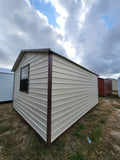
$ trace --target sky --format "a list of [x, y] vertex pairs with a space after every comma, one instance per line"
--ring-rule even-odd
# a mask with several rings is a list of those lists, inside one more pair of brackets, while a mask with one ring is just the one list
[[119, 12], [120, 6], [120, 0], [68, 0], [14, 0], [0, 0], [0, 68], [12, 68], [17, 57], [22, 49], [45, 48], [50, 48], [54, 51], [64, 56], [98, 74], [104, 78], [115, 78], [117, 79], [120, 75], [120, 16]]

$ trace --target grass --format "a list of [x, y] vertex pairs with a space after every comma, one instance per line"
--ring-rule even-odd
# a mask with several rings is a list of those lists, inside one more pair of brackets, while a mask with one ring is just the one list
[[100, 114], [103, 116], [108, 116], [108, 114], [104, 113]]
[[85, 136], [84, 132], [83, 134], [82, 131], [85, 127], [85, 125], [81, 123], [80, 122], [79, 126], [75, 132], [74, 135], [79, 138], [84, 138]]
[[100, 140], [99, 139], [102, 135], [102, 129], [100, 127], [92, 131], [91, 135], [90, 136], [91, 140], [96, 141]]
[[59, 140], [56, 144], [55, 142], [56, 148], [56, 150], [59, 151], [63, 151], [64, 150], [64, 146], [65, 146], [64, 142], [60, 141]]
[[101, 120], [99, 121], [101, 124], [105, 124], [106, 122], [106, 120]]
[[80, 150], [78, 151], [70, 157], [70, 160], [85, 160], [85, 156], [83, 155], [82, 150]]
[[6, 132], [12, 128], [9, 126], [4, 126], [0, 125], [0, 134], [4, 134], [2, 133]]
[[[107, 105], [108, 98], [103, 98], [105, 97], [99, 99], [99, 105], [93, 109], [84, 116], [79, 121], [52, 143], [51, 147], [48, 148], [45, 142], [39, 136], [34, 130], [32, 130], [16, 111], [12, 110], [11, 105], [9, 106], [8, 104], [0, 105], [0, 115], [1, 113], [0, 122], [0, 134], [2, 135], [0, 138], [0, 159], [21, 160], [62, 160], [82, 160], [99, 159], [97, 158], [103, 159], [107, 159], [111, 160], [115, 159], [119, 159], [120, 153], [112, 149], [114, 145], [119, 145], [120, 141], [114, 137], [109, 134], [109, 130], [111, 125], [105, 125], [112, 122], [112, 130], [116, 128], [119, 123], [111, 120], [109, 116], [110, 116], [109, 111], [112, 113], [115, 111], [111, 110], [116, 108], [119, 109], [119, 105], [115, 105], [120, 102], [119, 98], [115, 98], [111, 96], [112, 97]], [[91, 141], [91, 144], [88, 143], [87, 138], [88, 136]], [[116, 104], [112, 105], [115, 100]], [[118, 113], [116, 111], [113, 115]], [[105, 101], [106, 105], [103, 105]], [[108, 120], [109, 117], [109, 122]]]
[[115, 106], [116, 109], [120, 109], [120, 106], [118, 105]]

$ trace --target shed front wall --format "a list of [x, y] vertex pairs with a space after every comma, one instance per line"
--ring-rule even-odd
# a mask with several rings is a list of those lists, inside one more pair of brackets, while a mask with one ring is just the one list
[[118, 91], [118, 84], [116, 79], [113, 79], [112, 82], [112, 91]]
[[[47, 103], [48, 83], [48, 54], [46, 53], [39, 53], [41, 54], [35, 53], [25, 53], [25, 54], [19, 64], [15, 72], [14, 94], [14, 99], [13, 106], [18, 113], [29, 123], [44, 140], [47, 141]], [[23, 67], [28, 64], [30, 65], [29, 74], [29, 92], [28, 94], [20, 91], [19, 89], [20, 87], [20, 71], [21, 67]]]
[[112, 94], [112, 81], [110, 80], [106, 80], [105, 78], [104, 83], [104, 95], [106, 96], [110, 94]]
[[98, 89], [97, 76], [76, 65], [61, 57], [57, 55], [53, 54], [52, 75], [52, 104], [51, 125], [51, 142], [53, 141], [61, 134], [66, 130], [92, 108], [98, 103]]
[[118, 97], [120, 97], [120, 76], [118, 79]]
[[9, 101], [13, 100], [13, 84], [14, 74], [6, 73], [0, 73], [0, 102]]

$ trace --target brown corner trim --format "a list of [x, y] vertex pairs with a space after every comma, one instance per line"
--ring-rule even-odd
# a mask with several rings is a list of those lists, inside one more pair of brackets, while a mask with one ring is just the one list
[[48, 97], [47, 112], [47, 143], [49, 147], [51, 144], [51, 99], [52, 85], [52, 53], [50, 50], [48, 53]]

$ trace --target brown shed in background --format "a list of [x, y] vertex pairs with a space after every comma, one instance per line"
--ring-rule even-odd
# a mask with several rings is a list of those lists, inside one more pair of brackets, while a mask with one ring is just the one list
[[112, 81], [107, 79], [98, 78], [98, 92], [99, 96], [107, 96], [108, 94], [112, 94]]

